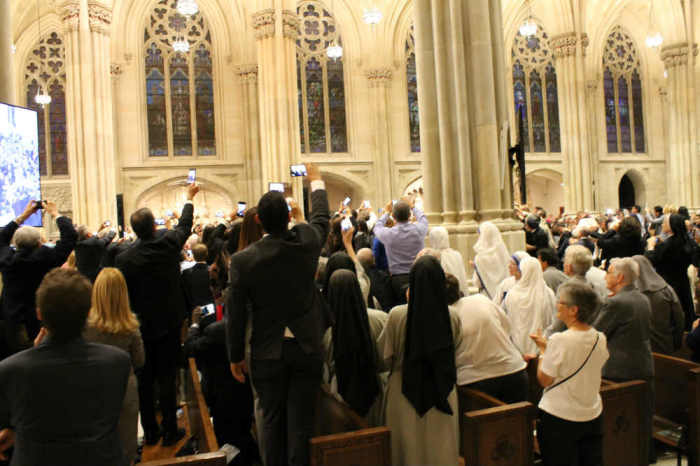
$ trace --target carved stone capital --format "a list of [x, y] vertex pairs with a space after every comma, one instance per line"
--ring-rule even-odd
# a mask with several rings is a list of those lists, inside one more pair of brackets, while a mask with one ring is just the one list
[[273, 37], [275, 33], [275, 9], [265, 9], [252, 14], [252, 16], [256, 39], [261, 40], [265, 38]]
[[368, 70], [366, 74], [370, 87], [388, 87], [390, 84], [393, 77], [393, 73], [391, 68], [377, 68]]
[[258, 71], [258, 65], [254, 64], [246, 64], [244, 65], [240, 65], [236, 67], [236, 73], [243, 83], [257, 83]]
[[284, 37], [291, 39], [296, 41], [299, 35], [300, 21], [296, 12], [289, 10], [283, 10], [282, 13], [283, 33]]
[[59, 5], [59, 15], [65, 32], [68, 33], [77, 31], [79, 26], [80, 4], [79, 0], [68, 0]]
[[88, 14], [90, 30], [100, 34], [109, 35], [111, 29], [112, 13], [110, 9], [99, 3], [93, 2], [88, 3]]
[[[688, 64], [689, 50], [690, 52], [688, 43], [684, 42], [669, 45], [661, 49], [661, 58], [667, 70], [676, 67]], [[693, 44], [693, 57], [698, 56], [698, 49], [697, 44]]]
[[554, 58], [560, 58], [575, 55], [577, 44], [580, 42], [584, 54], [585, 56], [585, 50], [589, 43], [589, 39], [586, 33], [578, 35], [574, 32], [570, 32], [552, 37], [550, 42], [553, 52]]

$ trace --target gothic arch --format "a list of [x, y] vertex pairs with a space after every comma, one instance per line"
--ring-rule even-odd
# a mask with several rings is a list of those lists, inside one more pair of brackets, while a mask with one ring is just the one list
[[646, 191], [647, 193], [647, 181], [643, 173], [635, 169], [631, 169], [619, 174], [616, 187], [620, 185], [623, 177], [627, 176], [632, 183], [634, 188], [635, 198], [635, 203], [642, 206], [646, 204], [647, 198]]
[[[154, 184], [138, 193], [134, 198], [133, 204], [130, 206], [131, 210], [125, 210], [124, 214], [127, 219], [132, 212], [137, 209], [143, 207], [148, 207], [154, 209], [162, 208], [148, 201], [153, 199], [159, 195], [176, 197], [185, 193], [185, 184], [182, 177], [172, 178], [154, 180]], [[239, 198], [238, 193], [225, 188], [221, 185], [206, 178], [198, 178], [197, 182], [201, 189], [194, 201], [196, 204], [206, 198], [207, 192], [212, 194], [226, 203], [229, 210], [233, 209], [235, 205], [235, 200]], [[172, 209], [178, 206], [168, 204], [168, 208]]]

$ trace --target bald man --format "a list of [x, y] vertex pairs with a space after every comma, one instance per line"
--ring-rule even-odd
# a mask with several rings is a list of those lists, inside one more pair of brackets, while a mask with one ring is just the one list
[[389, 312], [393, 304], [393, 293], [389, 276], [386, 272], [377, 268], [375, 263], [375, 259], [371, 249], [367, 248], [363, 248], [358, 251], [357, 256], [358, 260], [361, 264], [370, 280], [370, 290], [368, 307], [373, 308], [381, 307], [385, 312]]

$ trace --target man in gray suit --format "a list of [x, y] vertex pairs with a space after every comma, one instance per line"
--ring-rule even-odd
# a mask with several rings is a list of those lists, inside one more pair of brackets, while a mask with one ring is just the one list
[[35, 347], [16, 354], [0, 362], [0, 461], [4, 460], [6, 450], [14, 444], [11, 466], [51, 465], [56, 466], [90, 466], [101, 465], [126, 466], [127, 462], [124, 456], [117, 428], [131, 365], [129, 354], [115, 347], [87, 342], [81, 336], [89, 312], [91, 299], [91, 284], [78, 271], [66, 269], [54, 269], [45, 276], [36, 293], [37, 313], [44, 326], [35, 342]]
[[649, 460], [656, 461], [651, 438], [651, 423], [654, 411], [653, 385], [654, 369], [650, 338], [651, 308], [647, 297], [636, 288], [635, 283], [639, 275], [639, 265], [631, 258], [613, 258], [606, 274], [606, 284], [611, 293], [604, 304], [594, 325], [596, 329], [602, 332], [606, 335], [610, 357], [603, 369], [603, 377], [618, 382], [640, 379], [648, 382], [648, 415], [643, 421], [643, 427], [646, 432], [645, 439], [649, 440]]

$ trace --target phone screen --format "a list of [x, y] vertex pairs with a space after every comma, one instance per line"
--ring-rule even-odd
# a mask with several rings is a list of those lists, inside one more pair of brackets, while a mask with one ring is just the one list
[[245, 202], [238, 202], [237, 210], [237, 214], [239, 217], [243, 217], [244, 216], [247, 205], [247, 203]]
[[279, 192], [284, 193], [285, 189], [284, 190], [284, 185], [283, 183], [275, 182], [270, 182], [269, 185], [269, 191], [275, 191]]
[[292, 177], [303, 177], [307, 176], [307, 170], [305, 165], [303, 164], [299, 164], [295, 165], [291, 165], [290, 168], [290, 173]]
[[190, 184], [195, 183], [196, 179], [196, 169], [190, 169], [188, 175], [188, 184]]
[[104, 222], [105, 226], [110, 226], [111, 224], [112, 223], [108, 220]]
[[201, 306], [202, 313], [202, 317], [212, 314], [215, 312], [215, 307], [213, 303], [211, 303]]
[[363, 208], [367, 209], [371, 208], [371, 205], [369, 200], [365, 200], [364, 202], [363, 200]]
[[350, 197], [346, 197], [343, 202], [343, 205], [348, 206], [351, 201], [351, 198]]
[[165, 225], [165, 220], [162, 218], [157, 218], [159, 219], [155, 219], [156, 226], [157, 225]]
[[342, 231], [347, 231], [351, 229], [352, 228], [352, 224], [350, 220], [351, 219], [345, 218], [341, 223], [341, 227]]

